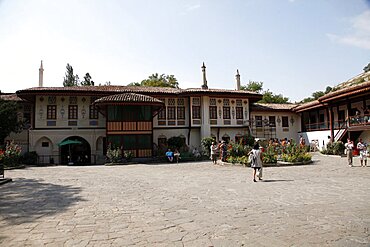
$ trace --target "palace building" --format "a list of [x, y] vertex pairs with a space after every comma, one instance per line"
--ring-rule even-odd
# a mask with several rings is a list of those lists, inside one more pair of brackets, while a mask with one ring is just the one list
[[[212, 137], [218, 141], [223, 140], [237, 142], [241, 136], [248, 134], [261, 139], [284, 138], [298, 140], [300, 134], [306, 138], [306, 144], [316, 139], [320, 144], [327, 141], [329, 135], [334, 140], [339, 140], [349, 136], [355, 138], [362, 136], [369, 139], [369, 118], [370, 94], [369, 73], [364, 73], [352, 84], [348, 82], [336, 91], [327, 94], [315, 101], [305, 104], [269, 104], [255, 103], [262, 98], [261, 94], [240, 89], [240, 76], [238, 70], [236, 76], [236, 90], [209, 88], [206, 77], [206, 66], [202, 65], [203, 83], [200, 88], [190, 88], [186, 89], [174, 88], [132, 86], [95, 86], [43, 87], [43, 67], [41, 62], [38, 87], [20, 90], [13, 94], [3, 94], [0, 99], [17, 101], [19, 108], [19, 118], [27, 121], [29, 124], [22, 133], [16, 134], [12, 133], [7, 140], [13, 140], [22, 145], [24, 151], [36, 151], [40, 158], [40, 163], [48, 163], [65, 164], [72, 160], [84, 163], [101, 164], [105, 162], [105, 156], [108, 143], [131, 153], [137, 158], [151, 158], [157, 155], [156, 150], [167, 143], [168, 138], [181, 137], [190, 149], [201, 149], [201, 138]], [[61, 145], [73, 141], [77, 145]]]

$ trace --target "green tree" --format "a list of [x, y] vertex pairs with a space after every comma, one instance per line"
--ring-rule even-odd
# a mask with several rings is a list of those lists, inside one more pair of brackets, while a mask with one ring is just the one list
[[370, 70], [370, 63], [366, 66], [365, 66], [363, 70], [365, 71], [363, 72], [369, 72]]
[[253, 91], [251, 92], [261, 93], [263, 89], [263, 82], [252, 81], [248, 81], [250, 82], [245, 86], [242, 85], [240, 88], [242, 90]]
[[91, 75], [88, 73], [86, 73], [85, 77], [84, 75], [84, 79], [85, 80], [81, 81], [81, 86], [94, 86], [94, 81], [91, 80]]
[[284, 95], [279, 94], [275, 94], [268, 90], [267, 90], [263, 92], [263, 96], [259, 103], [287, 103], [289, 102], [289, 98], [282, 96]]
[[325, 95], [326, 94], [322, 91], [319, 91], [312, 93], [312, 98], [313, 96], [314, 100], [316, 100], [321, 97]]
[[130, 83], [126, 86], [141, 86], [141, 83], [137, 82], [133, 82], [131, 83]]
[[7, 136], [12, 132], [16, 132], [16, 133], [21, 131], [23, 126], [23, 122], [18, 121], [17, 111], [18, 113], [17, 104], [13, 101], [9, 101], [1, 100], [0, 98], [0, 145], [4, 144], [4, 141]]
[[74, 75], [73, 71], [73, 67], [69, 64], [67, 62], [66, 70], [68, 71], [66, 71], [63, 83], [64, 88], [65, 87], [74, 86], [78, 86], [78, 82], [79, 78], [78, 75]]
[[143, 79], [145, 80], [141, 81], [140, 86], [162, 87], [168, 87], [175, 88], [179, 88], [178, 82], [174, 75], [167, 75], [163, 74], [159, 75], [160, 74], [156, 73], [149, 76], [148, 79]]

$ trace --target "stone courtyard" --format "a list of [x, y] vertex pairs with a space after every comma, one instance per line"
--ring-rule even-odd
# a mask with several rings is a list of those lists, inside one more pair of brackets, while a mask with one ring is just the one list
[[0, 246], [370, 246], [370, 167], [360, 167], [358, 158], [354, 159], [355, 167], [350, 168], [346, 164], [346, 158], [324, 156], [316, 154], [312, 165], [284, 167], [265, 167], [264, 172], [264, 180], [255, 184], [252, 180], [252, 169], [235, 166], [215, 166], [210, 162], [147, 165], [143, 164], [120, 166], [67, 166], [35, 167], [24, 169], [6, 171], [6, 176], [11, 177], [14, 181], [0, 186]]

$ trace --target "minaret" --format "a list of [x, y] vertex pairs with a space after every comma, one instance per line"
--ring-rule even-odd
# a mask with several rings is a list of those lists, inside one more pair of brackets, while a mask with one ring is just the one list
[[206, 67], [203, 61], [203, 64], [201, 68], [202, 68], [203, 78], [203, 82], [202, 89], [208, 89], [208, 87], [206, 77]]
[[236, 90], [240, 90], [240, 75], [238, 70], [237, 68], [236, 81], [237, 84], [236, 85]]
[[41, 59], [41, 64], [39, 70], [39, 87], [43, 87], [43, 73], [44, 69], [43, 68], [43, 63]]

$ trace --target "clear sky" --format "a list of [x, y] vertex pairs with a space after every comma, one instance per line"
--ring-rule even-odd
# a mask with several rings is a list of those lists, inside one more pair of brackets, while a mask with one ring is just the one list
[[358, 0], [118, 0], [0, 0], [0, 91], [7, 92], [38, 86], [38, 69], [42, 59], [44, 64], [44, 86], [62, 86], [67, 63], [71, 64], [81, 80], [87, 71], [97, 84], [109, 81], [114, 85], [126, 85], [131, 82], [139, 82], [153, 73], [173, 74], [178, 80], [181, 88], [201, 87], [202, 81], [201, 64], [206, 62], [208, 87], [234, 89], [236, 69], [240, 71], [242, 84], [246, 85], [249, 80], [264, 82], [264, 88], [284, 95], [294, 102], [310, 96], [312, 92], [325, 89], [328, 85], [332, 86], [349, 79], [362, 72], [363, 68], [370, 62], [370, 1]]

